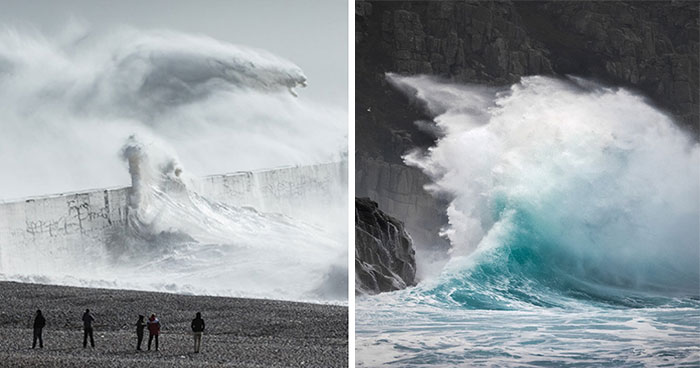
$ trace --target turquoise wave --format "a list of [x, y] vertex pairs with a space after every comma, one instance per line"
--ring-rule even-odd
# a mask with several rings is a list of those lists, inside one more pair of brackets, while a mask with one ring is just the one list
[[[492, 239], [487, 237], [481, 248], [469, 256], [452, 258], [436, 282], [426, 283], [412, 291], [453, 306], [471, 309], [519, 309], [525, 304], [543, 307], [567, 307], [574, 303], [591, 303], [599, 306], [636, 308], [657, 306], [700, 307], [700, 267], [697, 262], [680, 262], [676, 259], [660, 257], [657, 253], [648, 259], [642, 254], [626, 257], [611, 252], [600, 254], [595, 252], [604, 252], [605, 247], [596, 246], [594, 238], [582, 239], [574, 235], [576, 228], [564, 233], [559, 231], [540, 227], [543, 220], [539, 214], [529, 212], [527, 208], [512, 208], [500, 202], [497, 224], [508, 224], [495, 231], [504, 230]], [[492, 240], [498, 242], [492, 245], [487, 242]]]
[[577, 78], [563, 80], [540, 76], [526, 77], [509, 88], [497, 91], [478, 86], [450, 84], [424, 77], [390, 76], [390, 80], [406, 93], [424, 101], [442, 135], [428, 151], [415, 151], [403, 156], [407, 164], [418, 167], [434, 181], [427, 189], [450, 200], [446, 233], [452, 246], [451, 259], [437, 279], [424, 281], [414, 292], [419, 297], [465, 308], [501, 309], [518, 308], [523, 304], [553, 307], [582, 302], [614, 307], [642, 307], [679, 303], [694, 303], [700, 296], [700, 144], [675, 125], [672, 118], [629, 90], [595, 85]]

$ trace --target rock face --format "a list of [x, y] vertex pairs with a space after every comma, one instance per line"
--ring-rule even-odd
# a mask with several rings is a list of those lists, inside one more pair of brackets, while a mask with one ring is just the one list
[[415, 252], [410, 238], [401, 222], [379, 210], [377, 203], [367, 198], [356, 198], [355, 219], [356, 246], [355, 251], [355, 265], [356, 293], [367, 293], [372, 294], [401, 289], [415, 284]]
[[361, 2], [356, 4], [356, 46], [359, 56], [357, 79], [373, 79], [388, 71], [404, 74], [429, 74], [441, 76], [457, 81], [493, 84], [505, 84], [517, 81], [521, 76], [537, 74], [575, 74], [637, 89], [672, 112], [682, 124], [698, 135], [698, 49], [700, 4], [695, 2], [489, 2], [444, 1], [440, 2]]
[[429, 181], [421, 172], [404, 167], [401, 156], [413, 148], [430, 146], [436, 137], [419, 129], [413, 122], [430, 119], [423, 110], [392, 89], [386, 81], [385, 73], [436, 75], [451, 81], [498, 85], [512, 84], [527, 75], [574, 75], [598, 80], [604, 83], [626, 87], [639, 92], [673, 115], [682, 127], [698, 138], [700, 125], [698, 85], [699, 23], [700, 2], [522, 2], [452, 1], [430, 2], [372, 2], [358, 1], [356, 5], [356, 158], [357, 165], [356, 188], [358, 194], [369, 196], [391, 214], [405, 222], [409, 233], [416, 234], [417, 247], [444, 247], [445, 241], [437, 234], [446, 221], [444, 214], [446, 201], [429, 197], [421, 186]]
[[389, 163], [379, 159], [364, 156], [356, 160], [356, 196], [361, 197], [368, 197], [376, 200], [377, 204], [386, 212], [401, 219], [415, 244], [429, 244], [433, 248], [448, 249], [449, 243], [444, 239], [436, 236], [447, 221], [447, 217], [443, 208], [446, 204], [434, 198], [422, 188], [430, 182], [427, 176], [418, 169], [395, 163]]

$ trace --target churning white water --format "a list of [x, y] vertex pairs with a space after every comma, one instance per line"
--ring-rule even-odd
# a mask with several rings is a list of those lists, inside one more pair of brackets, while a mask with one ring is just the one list
[[581, 80], [564, 81], [543, 77], [529, 77], [505, 91], [450, 85], [446, 86], [418, 77], [393, 80], [414, 89], [436, 117], [435, 122], [444, 134], [428, 152], [413, 152], [406, 156], [406, 163], [419, 167], [435, 180], [429, 190], [450, 196], [448, 236], [452, 245], [452, 257], [467, 255], [480, 248], [493, 247], [504, 241], [499, 237], [514, 235], [503, 228], [517, 226], [514, 217], [520, 216], [520, 221], [529, 221], [529, 235], [566, 257], [570, 272], [582, 273], [595, 272], [598, 279], [633, 286], [654, 286], [697, 291], [700, 276], [697, 261], [700, 256], [700, 148], [665, 115], [647, 104], [644, 99], [623, 89], [604, 88]]
[[[223, 43], [204, 36], [165, 31], [143, 31], [126, 27], [99, 34], [71, 26], [64, 34], [51, 37], [6, 28], [0, 35], [0, 112], [2, 116], [0, 140], [0, 198], [6, 199], [86, 189], [132, 184], [124, 211], [128, 211], [127, 226], [110, 228], [107, 236], [93, 229], [68, 244], [51, 237], [71, 232], [52, 225], [50, 237], [24, 235], [25, 243], [0, 244], [0, 274], [4, 279], [61, 284], [312, 301], [345, 301], [347, 294], [346, 178], [340, 170], [331, 179], [331, 203], [300, 203], [295, 210], [285, 214], [220, 202], [211, 189], [203, 192], [196, 178], [208, 174], [343, 161], [347, 154], [345, 109], [305, 100], [301, 89], [308, 83], [301, 69], [293, 63], [264, 51]], [[261, 181], [254, 175], [249, 189], [251, 194], [278, 183]], [[19, 239], [16, 228], [8, 228], [0, 239]], [[50, 208], [56, 201], [47, 201], [46, 211], [60, 214], [62, 209]], [[312, 184], [318, 177], [296, 178], [296, 182]], [[16, 221], [0, 218], [0, 226], [16, 226]], [[286, 203], [268, 203], [267, 208], [283, 208]], [[58, 215], [54, 223], [69, 223]]]

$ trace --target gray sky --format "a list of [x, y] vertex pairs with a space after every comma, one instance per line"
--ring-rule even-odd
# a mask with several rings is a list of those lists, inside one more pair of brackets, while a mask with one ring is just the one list
[[348, 39], [347, 34], [347, 0], [209, 0], [205, 1], [167, 0], [0, 0], [0, 23], [25, 27], [30, 24], [46, 34], [51, 34], [62, 28], [72, 18], [87, 22], [91, 27], [98, 30], [125, 24], [145, 29], [154, 28], [165, 28], [183, 32], [204, 34], [223, 41], [264, 49], [292, 61], [303, 69], [309, 80], [309, 88], [299, 90], [300, 97], [332, 104], [347, 110]]

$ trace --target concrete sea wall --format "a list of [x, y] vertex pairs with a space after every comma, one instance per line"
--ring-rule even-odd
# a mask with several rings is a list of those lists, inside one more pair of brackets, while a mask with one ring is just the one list
[[[62, 254], [90, 255], [89, 245], [95, 242], [105, 242], [110, 235], [125, 228], [127, 223], [129, 187], [117, 188], [34, 197], [10, 202], [0, 202], [0, 273], [19, 272], [25, 267], [32, 269], [32, 258], [37, 252]], [[265, 170], [209, 176], [199, 179], [197, 191], [209, 199], [236, 206], [249, 206], [264, 212], [276, 212], [291, 216], [297, 216], [311, 205], [321, 205], [340, 200], [346, 195], [347, 162], [341, 162], [293, 167], [287, 167]]]

